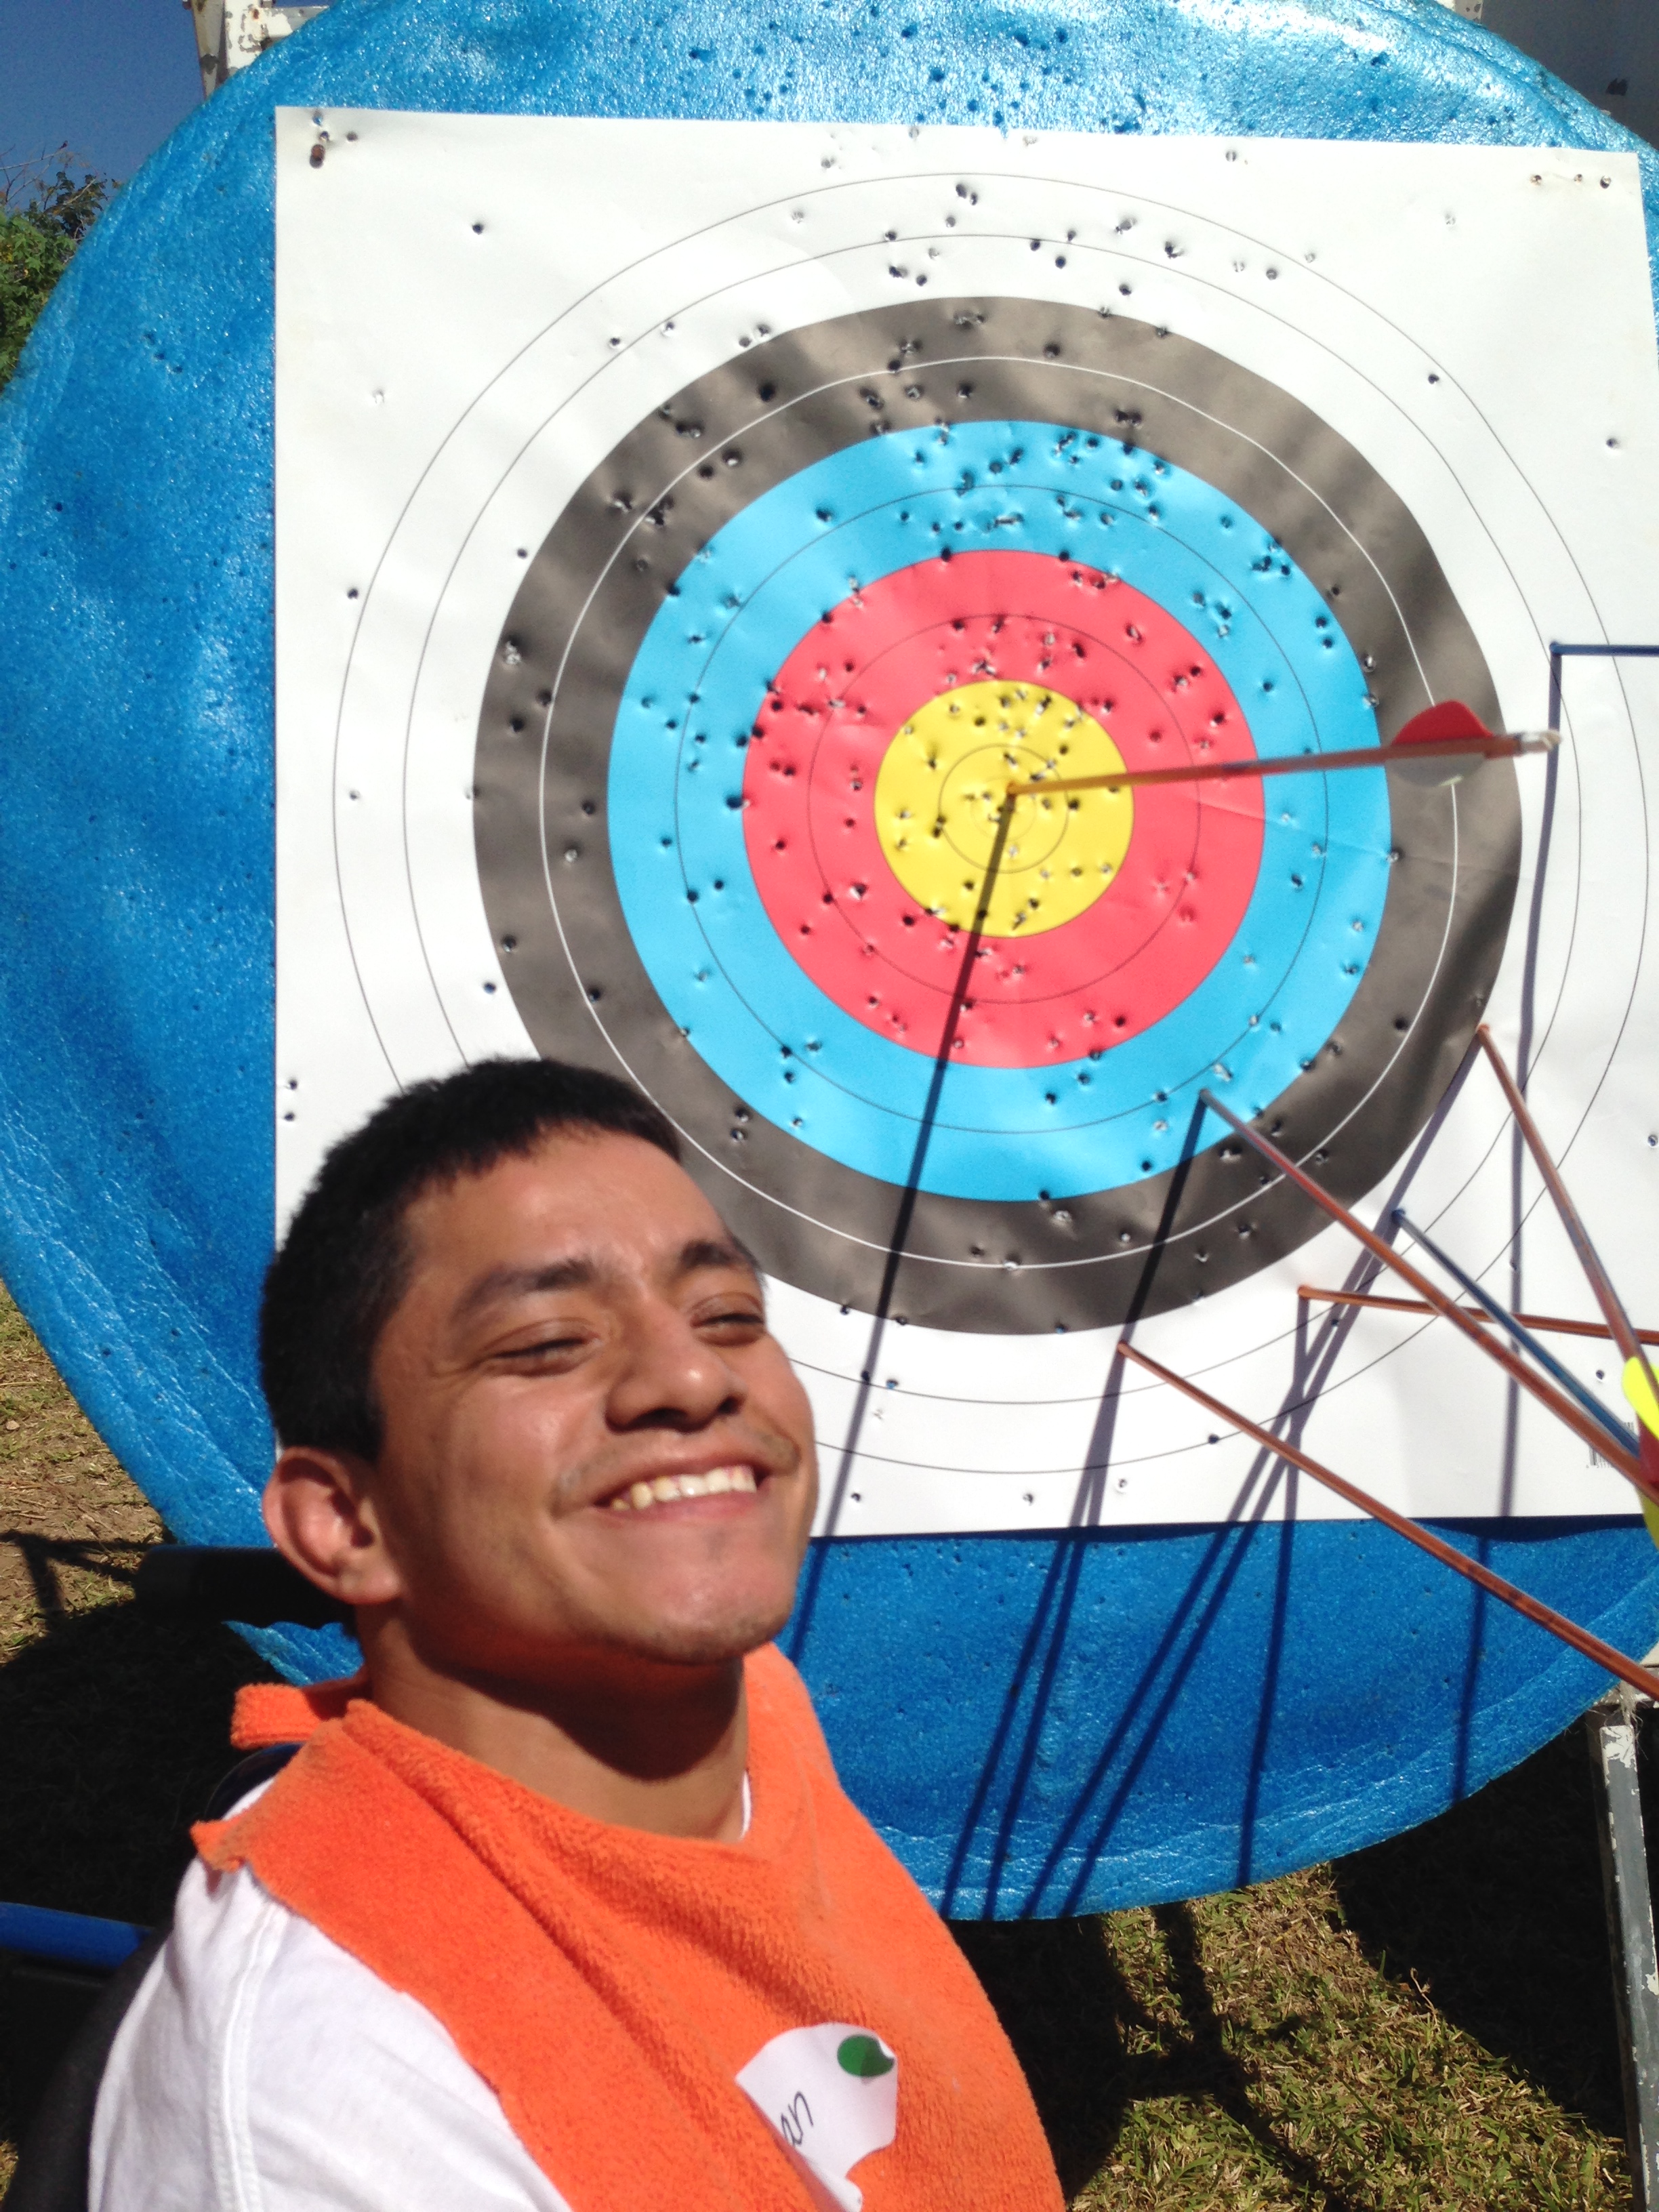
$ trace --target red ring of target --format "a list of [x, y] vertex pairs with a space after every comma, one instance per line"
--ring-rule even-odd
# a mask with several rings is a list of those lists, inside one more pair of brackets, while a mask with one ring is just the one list
[[[853, 592], [803, 636], [778, 672], [748, 750], [744, 786], [745, 841], [756, 885], [774, 927], [812, 981], [867, 1028], [930, 1055], [937, 1051], [959, 974], [962, 936], [921, 909], [895, 874], [879, 841], [872, 805], [878, 772], [892, 737], [929, 700], [960, 685], [994, 679], [1054, 688], [1105, 727], [1129, 769], [1250, 757], [1255, 747], [1238, 702], [1209, 654], [1182, 623], [1143, 592], [1097, 570], [1042, 554], [984, 551], [920, 562]], [[988, 1065], [1020, 1066], [1064, 1062], [1149, 1028], [1192, 994], [1232, 942], [1255, 889], [1264, 836], [1261, 787], [1254, 779], [1227, 786], [1177, 785], [1137, 789], [1133, 836], [1115, 880], [1084, 914], [1040, 935], [985, 939], [952, 1057]]]

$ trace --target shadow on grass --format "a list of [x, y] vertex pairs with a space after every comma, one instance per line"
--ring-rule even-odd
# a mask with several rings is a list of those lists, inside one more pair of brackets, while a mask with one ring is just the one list
[[[1177, 1903], [1155, 1908], [1153, 1917], [1167, 1951], [1172, 1990], [1180, 2007], [1182, 2030], [1172, 2039], [1166, 2024], [1153, 2021], [1123, 1979], [1097, 1920], [953, 1924], [952, 1932], [981, 1982], [1025, 2070], [1068, 2201], [1097, 2175], [1112, 2152], [1127, 2113], [1139, 2103], [1178, 2097], [1208, 2100], [1249, 2136], [1273, 2167], [1328, 2212], [1358, 2211], [1256, 2107], [1246, 2071], [1227, 2050], [1201, 1963], [1194, 1917], [1189, 1906]], [[1125, 2046], [1125, 2029], [1142, 2029], [1163, 2046], [1131, 2054]]]
[[[1333, 1871], [1344, 1917], [1369, 1958], [1391, 1980], [1418, 1983], [1443, 2016], [1555, 2101], [1616, 2139], [1623, 2134], [1623, 2109], [1593, 1804], [1582, 1730], [1575, 1727], [1515, 1771], [1425, 1827], [1337, 1863]], [[1246, 2132], [1287, 2183], [1332, 2212], [1353, 2209], [1257, 2106], [1247, 2070], [1227, 2049], [1207, 1983], [1192, 1910], [1179, 1903], [1154, 1909], [1180, 2021], [1176, 2032], [1151, 2020], [1124, 1979], [1096, 1920], [956, 1924], [953, 1933], [982, 1982], [1024, 2067], [1069, 2197], [1107, 2163], [1130, 2109], [1152, 2099], [1206, 2100]]]
[[[228, 1629], [156, 1620], [128, 1602], [50, 1616], [46, 1632], [0, 1667], [0, 1742], [4, 1744], [4, 1790], [0, 1795], [0, 1899], [150, 1923], [164, 1917], [189, 1856], [188, 1830], [215, 1783], [234, 1760], [227, 1737], [235, 1687], [269, 1673]], [[83, 1548], [32, 1540], [31, 1569], [49, 1581], [53, 1554]], [[105, 1555], [141, 1548], [102, 1545]]]
[[951, 1932], [978, 1977], [1024, 2069], [1068, 2200], [1097, 2172], [1111, 2151], [1129, 2100], [1123, 2027], [1138, 2016], [1138, 2007], [1093, 1920], [951, 1923]]
[[1576, 1725], [1518, 1767], [1432, 1822], [1336, 1864], [1335, 1884], [1348, 1926], [1390, 1978], [1416, 1978], [1442, 2014], [1562, 2106], [1615, 2137], [1624, 2131], [1620, 2070], [1588, 1753], [1583, 1728]]
[[[188, 1827], [234, 1759], [227, 1740], [234, 1689], [269, 1672], [227, 1628], [155, 1620], [127, 1601], [71, 1613], [60, 1610], [59, 1572], [89, 1566], [114, 1581], [128, 1580], [143, 1547], [105, 1542], [88, 1545], [12, 1536], [21, 1547], [48, 1628], [0, 1668], [0, 1742], [4, 1747], [3, 1790], [0, 1792], [0, 1899], [152, 1924], [165, 1919], [190, 1853]], [[28, 1967], [5, 1978], [0, 2034], [0, 2139], [11, 2143], [97, 1986], [95, 1979]]]

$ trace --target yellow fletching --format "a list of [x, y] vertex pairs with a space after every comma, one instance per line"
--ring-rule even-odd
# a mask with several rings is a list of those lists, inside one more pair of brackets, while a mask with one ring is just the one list
[[[1634, 1357], [1626, 1362], [1620, 1378], [1626, 1398], [1644, 1427], [1655, 1435], [1659, 1435], [1659, 1400], [1656, 1400], [1644, 1363]], [[1641, 1501], [1644, 1519], [1651, 1540], [1659, 1548], [1659, 1507], [1644, 1496]]]
[[1634, 1357], [1626, 1363], [1621, 1379], [1623, 1390], [1627, 1401], [1644, 1426], [1656, 1435], [1659, 1435], [1659, 1401], [1656, 1399], [1643, 1362]]

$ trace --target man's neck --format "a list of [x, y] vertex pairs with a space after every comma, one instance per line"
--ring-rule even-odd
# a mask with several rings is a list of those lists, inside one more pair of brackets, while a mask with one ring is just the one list
[[384, 1623], [363, 1638], [374, 1701], [390, 1716], [575, 1812], [605, 1823], [666, 1836], [732, 1843], [744, 1832], [744, 1780], [748, 1754], [747, 1710], [741, 1659], [704, 1668], [629, 1665], [584, 1668], [569, 1679], [530, 1687], [460, 1676], [431, 1667], [411, 1647], [398, 1623]]

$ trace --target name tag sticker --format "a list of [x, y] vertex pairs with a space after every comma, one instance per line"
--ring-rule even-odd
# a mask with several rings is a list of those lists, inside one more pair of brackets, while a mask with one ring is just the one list
[[897, 2058], [876, 2034], [846, 2022], [830, 2022], [787, 2032], [769, 2040], [735, 2078], [769, 2124], [827, 2212], [861, 2212], [862, 2192], [848, 2177], [859, 2160], [892, 2142], [896, 2126]]

